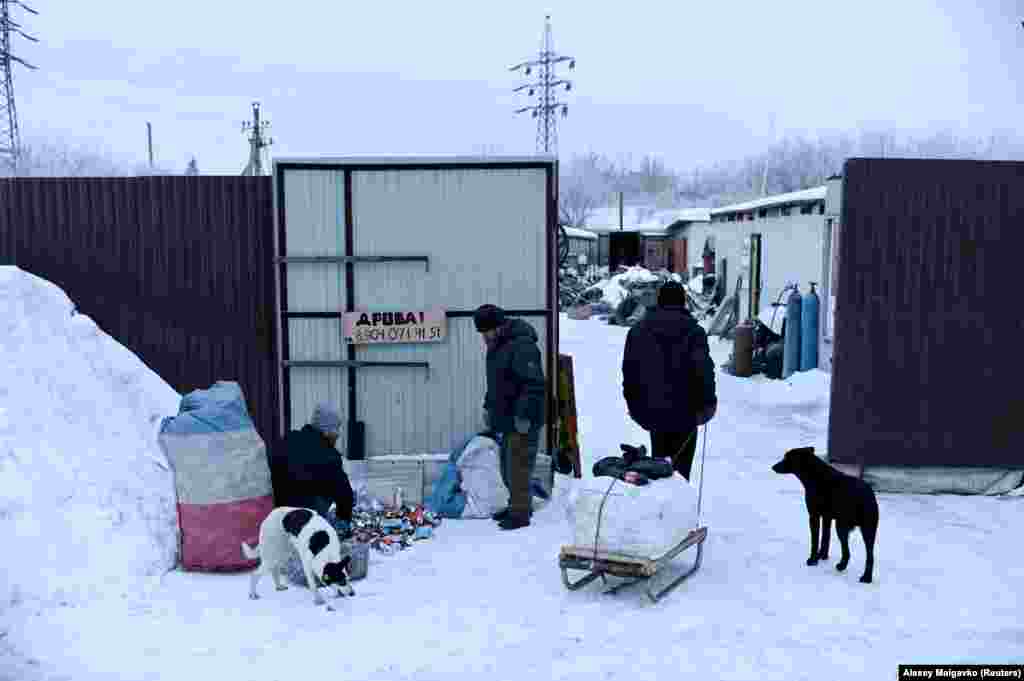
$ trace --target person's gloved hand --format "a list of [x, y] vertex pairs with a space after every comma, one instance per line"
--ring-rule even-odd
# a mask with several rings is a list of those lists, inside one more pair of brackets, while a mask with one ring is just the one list
[[529, 420], [517, 417], [515, 420], [515, 427], [517, 432], [522, 434], [526, 434], [529, 432], [531, 424]]

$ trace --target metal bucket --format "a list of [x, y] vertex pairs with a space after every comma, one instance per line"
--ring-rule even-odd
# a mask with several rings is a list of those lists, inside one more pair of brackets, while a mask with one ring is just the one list
[[368, 573], [369, 553], [370, 548], [368, 544], [357, 542], [343, 544], [350, 548], [352, 557], [348, 571], [350, 580], [354, 581], [362, 579], [366, 577]]

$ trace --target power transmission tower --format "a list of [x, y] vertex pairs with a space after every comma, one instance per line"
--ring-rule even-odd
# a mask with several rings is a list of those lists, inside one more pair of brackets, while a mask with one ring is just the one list
[[272, 144], [273, 139], [264, 137], [265, 129], [271, 126], [270, 121], [261, 121], [260, 114], [260, 106], [258, 102], [253, 102], [253, 121], [243, 123], [242, 128], [243, 132], [251, 131], [252, 133], [249, 138], [250, 146], [249, 160], [241, 175], [246, 176], [254, 176], [263, 175], [263, 149]]
[[0, 158], [6, 161], [14, 174], [18, 173], [21, 151], [18, 121], [13, 86], [12, 65], [16, 63], [35, 71], [36, 67], [15, 56], [11, 51], [11, 34], [17, 34], [33, 42], [39, 41], [22, 31], [20, 24], [11, 19], [10, 10], [12, 5], [16, 5], [35, 16], [39, 13], [18, 0], [0, 0], [0, 63], [2, 83], [0, 87]]
[[572, 85], [569, 80], [557, 78], [554, 65], [568, 61], [570, 70], [575, 69], [575, 57], [555, 54], [553, 47], [550, 14], [545, 17], [545, 28], [541, 48], [538, 59], [524, 62], [508, 68], [512, 71], [523, 70], [525, 76], [530, 76], [535, 68], [539, 68], [539, 80], [515, 88], [516, 93], [527, 89], [529, 96], [537, 96], [537, 104], [516, 110], [516, 114], [530, 112], [533, 118], [538, 119], [537, 136], [537, 150], [546, 153], [557, 153], [557, 137], [556, 112], [560, 109], [563, 117], [567, 116], [568, 104], [556, 100], [553, 89], [563, 85], [566, 91], [571, 90]]

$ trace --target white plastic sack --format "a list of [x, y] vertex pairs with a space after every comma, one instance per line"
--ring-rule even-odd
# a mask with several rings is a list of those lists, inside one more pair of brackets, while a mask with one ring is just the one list
[[461, 487], [466, 496], [466, 504], [462, 518], [489, 518], [495, 513], [506, 507], [508, 499], [508, 492], [501, 478], [500, 471], [500, 449], [498, 444], [490, 438], [477, 436], [468, 443], [456, 463], [461, 479]]
[[571, 504], [574, 533], [574, 545], [605, 551], [627, 554], [650, 559], [659, 558], [684, 540], [696, 524], [697, 489], [677, 473], [673, 477], [650, 481], [647, 486], [639, 486], [615, 480], [601, 512], [602, 501], [614, 478], [604, 477], [581, 480], [572, 494]]

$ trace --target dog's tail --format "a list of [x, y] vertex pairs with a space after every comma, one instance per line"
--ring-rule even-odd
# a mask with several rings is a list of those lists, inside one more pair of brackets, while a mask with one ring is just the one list
[[243, 554], [246, 559], [251, 560], [257, 560], [260, 556], [259, 547], [253, 548], [249, 546], [246, 542], [242, 542], [241, 545]]

